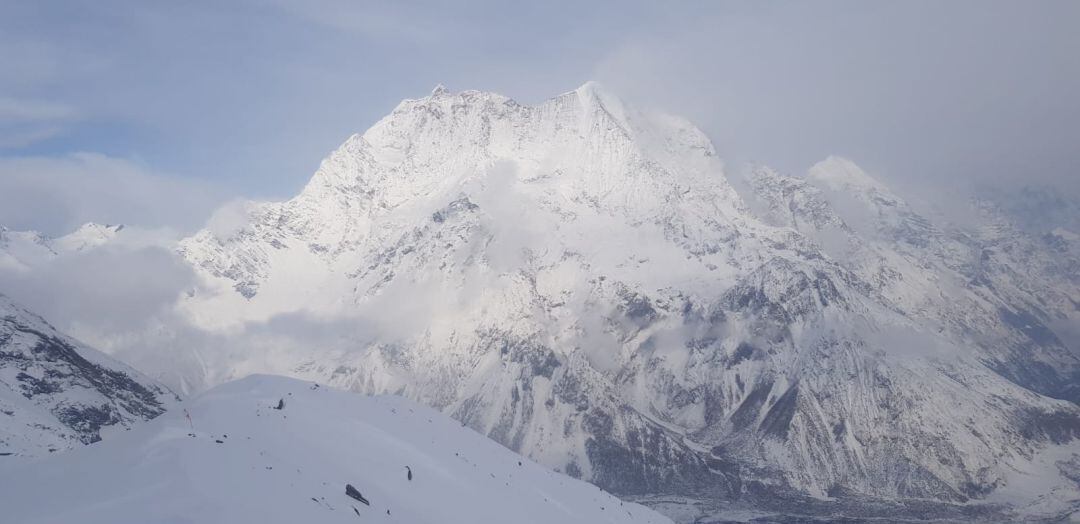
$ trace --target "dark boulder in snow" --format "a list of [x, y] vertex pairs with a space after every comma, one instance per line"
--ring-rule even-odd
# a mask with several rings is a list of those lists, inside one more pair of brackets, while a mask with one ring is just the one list
[[370, 502], [365, 498], [362, 495], [357, 489], [350, 484], [346, 484], [346, 489], [345, 491], [346, 495], [366, 505], [370, 505]]

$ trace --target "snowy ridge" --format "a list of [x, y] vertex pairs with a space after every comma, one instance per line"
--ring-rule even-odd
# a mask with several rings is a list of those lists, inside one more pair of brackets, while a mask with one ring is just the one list
[[[26, 524], [77, 520], [84, 523], [207, 522], [313, 523], [396, 522], [413, 524], [486, 523], [671, 523], [667, 519], [642, 506], [622, 501], [589, 484], [554, 473], [513, 453], [431, 409], [397, 397], [364, 397], [282, 377], [255, 376], [220, 386], [145, 425], [99, 445], [0, 471], [0, 501], [5, 519]], [[345, 495], [346, 485], [352, 485], [368, 504]], [[194, 432], [183, 412], [190, 413]]]
[[[765, 207], [764, 215], [773, 222], [797, 229], [831, 258], [860, 276], [908, 317], [939, 332], [947, 332], [954, 344], [975, 349], [977, 356], [1011, 381], [1049, 396], [1080, 402], [1080, 348], [1068, 340], [1078, 322], [1075, 296], [1080, 296], [1080, 260], [1065, 239], [1051, 235], [1034, 236], [1020, 231], [988, 202], [976, 202], [974, 211], [981, 215], [983, 227], [973, 231], [939, 225], [911, 210], [908, 204], [875, 181], [859, 186], [868, 189], [834, 193], [830, 184], [818, 184], [823, 175], [797, 179], [759, 168], [751, 176], [752, 197]], [[871, 178], [846, 160], [838, 167], [846, 177]], [[826, 170], [824, 162], [811, 171]]]
[[100, 441], [103, 431], [119, 428], [129, 428], [138, 423], [158, 416], [179, 400], [169, 390], [130, 368], [58, 332], [41, 318], [15, 304], [4, 295], [0, 295], [0, 423], [0, 453], [13, 461], [15, 456], [35, 456]]

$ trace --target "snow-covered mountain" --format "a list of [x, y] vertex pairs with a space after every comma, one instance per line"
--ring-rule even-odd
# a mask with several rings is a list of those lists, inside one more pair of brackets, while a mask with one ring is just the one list
[[970, 211], [978, 217], [978, 227], [967, 230], [934, 221], [913, 211], [910, 205], [848, 160], [831, 158], [813, 167], [805, 179], [787, 178], [765, 168], [755, 170], [750, 177], [751, 196], [768, 222], [795, 229], [821, 247], [826, 255], [857, 274], [909, 318], [940, 333], [961, 346], [971, 349], [978, 360], [1016, 384], [1052, 397], [1080, 403], [1080, 340], [1076, 339], [1080, 301], [1080, 245], [1061, 232], [1061, 236], [1028, 234], [1017, 229], [992, 201], [976, 201]]
[[[982, 506], [946, 504], [999, 499], [1019, 488], [1018, 474], [1051, 453], [1080, 454], [1080, 347], [1080, 276], [1075, 237], [1034, 237], [1020, 232], [990, 206], [971, 204], [982, 225], [968, 229], [936, 224], [850, 161], [831, 157], [798, 179], [758, 167], [744, 177], [727, 171], [703, 133], [681, 118], [638, 112], [592, 82], [534, 107], [493, 93], [438, 89], [423, 99], [407, 100], [362, 135], [354, 135], [324, 161], [304, 190], [292, 200], [248, 205], [248, 224], [228, 230], [207, 229], [183, 241], [180, 250], [207, 282], [179, 305], [195, 325], [224, 333], [298, 314], [364, 326], [363, 334], [326, 345], [220, 357], [236, 373], [257, 369], [300, 376], [367, 393], [398, 393], [431, 405], [534, 460], [624, 495], [677, 494], [711, 512], [713, 501], [748, 500], [767, 507], [802, 500], [840, 504], [886, 500], [938, 501], [944, 516]], [[1069, 512], [1080, 506], [1080, 490], [1075, 484], [1077, 459], [1052, 470], [1055, 497], [1024, 511]], [[1013, 508], [1033, 502], [1012, 497]]]
[[103, 432], [125, 428], [156, 417], [179, 400], [167, 389], [130, 368], [60, 333], [42, 318], [26, 310], [0, 293], [0, 453], [8, 462], [16, 457], [41, 455], [99, 441]]
[[[398, 397], [365, 397], [283, 377], [255, 376], [218, 387], [134, 430], [91, 447], [37, 461], [0, 469], [0, 513], [6, 522], [33, 523], [77, 522], [84, 523], [210, 522], [309, 523], [397, 522], [413, 524], [490, 523], [610, 523], [663, 524], [671, 521], [640, 505], [624, 502], [588, 484], [550, 471], [505, 449], [438, 412]], [[345, 494], [350, 485], [365, 502]]]
[[50, 237], [36, 231], [13, 231], [0, 225], [0, 270], [25, 270], [39, 265], [58, 256], [79, 252], [106, 244], [112, 240], [124, 229], [124, 225], [106, 225], [89, 222], [81, 226], [71, 233], [55, 238]]

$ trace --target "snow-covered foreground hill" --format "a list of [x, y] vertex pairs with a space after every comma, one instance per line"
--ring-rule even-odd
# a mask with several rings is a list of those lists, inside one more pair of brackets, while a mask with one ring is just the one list
[[[519, 456], [436, 411], [396, 396], [367, 397], [292, 379], [265, 375], [253, 376], [218, 387], [147, 424], [103, 442], [57, 456], [0, 465], [0, 515], [5, 522], [105, 524], [166, 522], [175, 523], [356, 523], [375, 522], [421, 524], [584, 523], [671, 523], [646, 507], [622, 501], [589, 484], [553, 472]], [[346, 484], [352, 485], [369, 504], [346, 496]]]

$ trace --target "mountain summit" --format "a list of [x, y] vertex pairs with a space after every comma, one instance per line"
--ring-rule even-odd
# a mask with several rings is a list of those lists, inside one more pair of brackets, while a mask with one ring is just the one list
[[[845, 510], [851, 515], [920, 513], [949, 519], [995, 512], [1059, 515], [1080, 504], [1075, 482], [1080, 426], [1080, 353], [1063, 333], [1080, 323], [1078, 262], [1053, 242], [1022, 235], [989, 209], [976, 207], [987, 227], [964, 231], [921, 215], [851, 161], [835, 157], [816, 165], [804, 179], [757, 168], [738, 174], [727, 171], [704, 133], [683, 119], [634, 109], [592, 82], [532, 107], [494, 93], [437, 89], [428, 97], [404, 101], [363, 134], [352, 136], [322, 163], [303, 191], [292, 200], [249, 205], [247, 225], [221, 235], [207, 229], [183, 241], [180, 250], [206, 283], [180, 304], [185, 315], [202, 328], [226, 333], [246, 326], [302, 318], [331, 333], [349, 326], [349, 336], [319, 338], [321, 343], [211, 356], [228, 368], [291, 374], [366, 393], [399, 393], [444, 411], [478, 431], [548, 466], [627, 496], [675, 495], [697, 515], [743, 503], [784, 513]], [[1021, 494], [1026, 474], [1048, 479], [1048, 495], [1038, 499]], [[191, 384], [213, 379], [188, 375]]]

